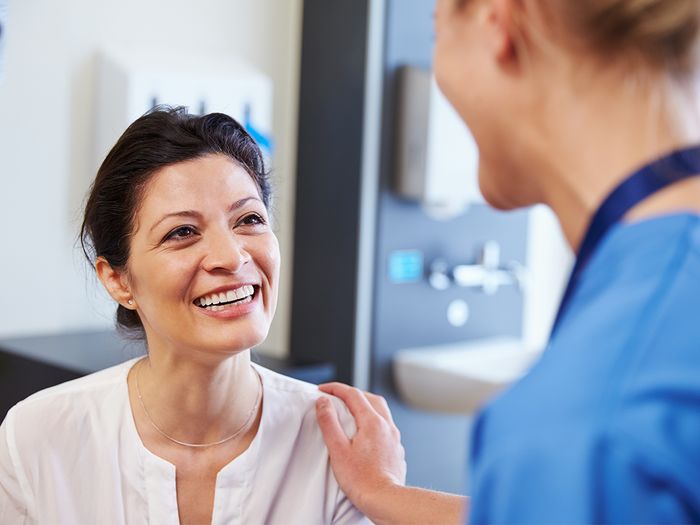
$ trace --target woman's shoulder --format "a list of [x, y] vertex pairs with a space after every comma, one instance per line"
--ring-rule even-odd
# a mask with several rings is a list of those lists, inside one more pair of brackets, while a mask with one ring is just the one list
[[255, 368], [261, 377], [265, 394], [268, 398], [268, 403], [265, 408], [274, 411], [283, 410], [291, 418], [306, 420], [314, 430], [318, 428], [316, 420], [315, 403], [320, 396], [329, 397], [334, 404], [341, 424], [348, 435], [354, 434], [355, 430], [354, 420], [344, 403], [339, 399], [321, 392], [315, 384], [308, 383], [276, 372], [255, 363]]
[[78, 395], [88, 392], [93, 394], [103, 390], [108, 390], [116, 386], [125, 386], [126, 375], [131, 367], [138, 358], [136, 358], [73, 380], [69, 381], [38, 391], [17, 404], [17, 406], [27, 406], [50, 402], [51, 400]]
[[45, 433], [54, 429], [58, 425], [64, 428], [81, 420], [91, 420], [91, 414], [109, 413], [110, 404], [121, 400], [126, 394], [126, 376], [135, 359], [34, 393], [11, 408], [6, 417], [6, 422], [20, 433], [34, 433], [38, 430]]
[[[261, 377], [264, 389], [263, 414], [254, 449], [259, 452], [254, 456], [257, 473], [268, 486], [275, 487], [275, 503], [268, 515], [271, 522], [287, 522], [292, 515], [308, 523], [366, 523], [341, 490], [332, 471], [327, 450], [316, 416], [316, 400], [325, 394], [319, 391], [316, 385], [285, 376], [258, 365], [254, 365]], [[354, 435], [355, 427], [351, 415], [341, 400], [332, 397], [340, 422], [348, 436]], [[303, 491], [300, 487], [299, 480], [303, 480]]]
[[254, 362], [253, 366], [260, 376], [265, 390], [273, 390], [290, 396], [313, 397], [318, 397], [319, 391], [316, 385], [279, 373]]

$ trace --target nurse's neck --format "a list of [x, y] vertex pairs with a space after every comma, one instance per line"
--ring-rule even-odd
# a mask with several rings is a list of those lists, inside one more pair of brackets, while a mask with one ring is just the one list
[[[637, 86], [607, 85], [605, 81], [596, 81], [583, 89], [555, 90], [557, 98], [548, 105], [552, 113], [539, 120], [541, 129], [532, 131], [540, 134], [532, 143], [540, 143], [532, 149], [540, 153], [534, 161], [530, 172], [534, 173], [544, 202], [551, 207], [559, 219], [564, 235], [572, 249], [577, 253], [593, 215], [603, 201], [617, 185], [642, 166], [676, 149], [699, 141], [699, 134], [684, 129], [667, 107], [668, 101], [673, 98]], [[700, 212], [700, 182], [694, 178], [671, 186], [647, 199], [629, 211], [623, 220], [634, 222], [661, 215], [685, 211]], [[688, 103], [683, 109], [682, 102], [675, 107], [688, 114], [696, 109]]]

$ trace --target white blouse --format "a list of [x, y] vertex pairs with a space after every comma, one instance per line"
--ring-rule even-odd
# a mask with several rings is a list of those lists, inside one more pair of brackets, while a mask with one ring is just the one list
[[[69, 524], [73, 525], [144, 524], [178, 524], [175, 466], [145, 448], [136, 430], [128, 397], [127, 374], [135, 359], [103, 371], [38, 392], [11, 408], [0, 428], [0, 524]], [[219, 471], [216, 482], [212, 524], [370, 524], [349, 501], [339, 487], [330, 467], [328, 454], [315, 417], [315, 401], [320, 394], [315, 386], [292, 379], [255, 365], [262, 379], [264, 403], [258, 432], [247, 450]], [[354, 432], [354, 422], [343, 404], [333, 397], [345, 430], [350, 434]]]

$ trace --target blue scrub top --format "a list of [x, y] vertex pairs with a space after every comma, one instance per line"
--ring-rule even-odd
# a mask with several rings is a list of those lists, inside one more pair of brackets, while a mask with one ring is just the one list
[[631, 224], [618, 224], [609, 232], [583, 272], [579, 285], [548, 349], [526, 377], [490, 404], [478, 417], [474, 427], [470, 454], [472, 489], [469, 523], [700, 523], [700, 216], [678, 213]]

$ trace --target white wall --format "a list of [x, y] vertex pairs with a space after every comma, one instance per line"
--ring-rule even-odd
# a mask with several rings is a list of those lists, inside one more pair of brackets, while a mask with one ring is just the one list
[[526, 346], [532, 349], [544, 349], [549, 338], [552, 326], [574, 259], [573, 254], [566, 242], [556, 217], [549, 208], [541, 205], [531, 209], [529, 216], [529, 232], [527, 248], [527, 265], [530, 272], [528, 286], [525, 293], [525, 302], [523, 326], [523, 339]]
[[2, 232], [0, 263], [3, 290], [0, 294], [0, 337], [112, 327], [113, 305], [106, 300], [75, 247], [81, 202], [92, 176], [93, 116], [95, 57], [98, 50], [140, 46], [178, 52], [226, 55], [247, 61], [273, 79], [275, 92], [273, 128], [276, 144], [273, 172], [277, 185], [276, 212], [284, 262], [278, 319], [264, 348], [279, 355], [286, 353], [291, 273], [291, 242], [293, 201], [302, 0], [148, 0], [9, 0], [4, 76], [0, 84], [0, 225]]

